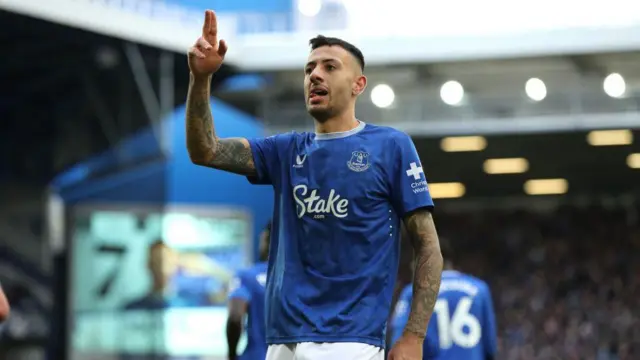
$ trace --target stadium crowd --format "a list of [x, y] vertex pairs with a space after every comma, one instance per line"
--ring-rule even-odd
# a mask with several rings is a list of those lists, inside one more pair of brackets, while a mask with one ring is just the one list
[[436, 219], [440, 236], [449, 239], [456, 250], [455, 263], [459, 269], [485, 279], [491, 287], [499, 328], [499, 358], [507, 360], [575, 360], [589, 359], [600, 360], [628, 360], [640, 358], [640, 224], [637, 208], [613, 209], [595, 206], [586, 208], [564, 207], [549, 213], [490, 211], [460, 214], [438, 213]]

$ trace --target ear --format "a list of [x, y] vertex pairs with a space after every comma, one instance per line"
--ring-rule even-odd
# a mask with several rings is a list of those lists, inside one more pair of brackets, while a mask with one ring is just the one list
[[367, 82], [367, 77], [363, 75], [359, 75], [356, 79], [353, 84], [352, 91], [352, 95], [354, 96], [358, 96], [363, 93], [366, 88]]

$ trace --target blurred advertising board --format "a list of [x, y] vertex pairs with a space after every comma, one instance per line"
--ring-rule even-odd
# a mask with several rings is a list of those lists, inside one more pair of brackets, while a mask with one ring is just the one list
[[252, 220], [244, 211], [224, 208], [190, 208], [160, 209], [97, 205], [75, 209], [69, 226], [71, 234], [71, 301], [70, 342], [72, 359], [94, 359], [98, 356], [107, 359], [181, 359], [198, 360], [224, 358], [227, 350], [224, 332], [227, 316], [226, 301], [229, 281], [238, 269], [250, 263], [252, 244]]

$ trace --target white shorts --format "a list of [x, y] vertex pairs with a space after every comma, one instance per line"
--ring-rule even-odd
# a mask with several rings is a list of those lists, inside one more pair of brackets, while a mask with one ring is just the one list
[[346, 343], [318, 343], [305, 342], [296, 344], [269, 345], [267, 353], [266, 360], [344, 360], [384, 360], [384, 350], [378, 347], [368, 344], [344, 342]]

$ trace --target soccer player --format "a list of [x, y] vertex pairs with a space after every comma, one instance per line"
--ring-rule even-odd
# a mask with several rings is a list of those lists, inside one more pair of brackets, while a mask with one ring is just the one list
[[178, 254], [165, 243], [161, 240], [157, 240], [149, 246], [148, 253], [147, 267], [151, 278], [151, 287], [147, 293], [141, 297], [129, 302], [125, 305], [125, 310], [160, 310], [172, 307], [185, 307], [189, 305], [188, 301], [182, 298], [171, 289], [171, 279], [175, 274], [178, 269]]
[[[445, 271], [443, 271], [440, 292], [435, 307], [435, 316], [429, 324], [427, 334], [427, 338], [424, 344], [424, 360], [438, 359], [493, 360], [496, 354], [497, 342], [495, 314], [488, 285], [483, 281], [475, 277], [453, 270], [452, 256], [454, 251], [446, 240], [440, 244], [445, 261]], [[407, 286], [403, 291], [396, 306], [394, 317], [391, 326], [394, 339], [400, 335], [408, 319], [408, 306], [417, 298], [413, 295], [412, 286]]]
[[226, 42], [218, 40], [216, 14], [207, 10], [202, 35], [190, 50], [188, 59], [191, 72], [186, 114], [186, 138], [190, 159], [196, 164], [244, 175], [253, 183], [273, 185], [275, 196], [272, 236], [269, 256], [266, 294], [267, 360], [307, 359], [380, 360], [384, 358], [385, 331], [398, 266], [400, 221], [404, 220], [415, 249], [416, 268], [413, 284], [416, 297], [403, 333], [389, 353], [389, 358], [395, 360], [421, 360], [424, 338], [437, 296], [442, 270], [442, 257], [432, 214], [433, 204], [419, 157], [409, 135], [391, 128], [368, 124], [355, 118], [355, 102], [366, 88], [367, 80], [363, 73], [365, 63], [362, 51], [342, 39], [319, 36], [310, 41], [311, 51], [304, 67], [304, 92], [307, 111], [314, 118], [315, 132], [291, 133], [256, 139], [234, 138], [219, 138], [215, 131], [209, 100], [212, 74], [220, 68], [227, 49]]
[[[270, 222], [260, 235], [260, 261], [248, 269], [240, 271], [232, 281], [230, 285], [230, 291], [228, 307], [229, 313], [226, 330], [229, 353], [228, 360], [265, 360], [267, 349], [265, 335], [264, 310], [267, 263], [270, 239], [271, 225]], [[242, 333], [245, 316], [247, 314], [247, 345], [242, 355], [237, 356], [237, 347]]]
[[[174, 287], [175, 277], [181, 268], [187, 276], [191, 274], [211, 277], [225, 284], [231, 277], [232, 273], [202, 254], [182, 254], [169, 246], [162, 240], [156, 240], [148, 247], [148, 255], [147, 266], [151, 280], [151, 286], [148, 292], [143, 296], [128, 302], [125, 306], [125, 310], [160, 310], [170, 308], [207, 306], [207, 304], [197, 297], [178, 293]], [[224, 293], [221, 302], [227, 297]]]

